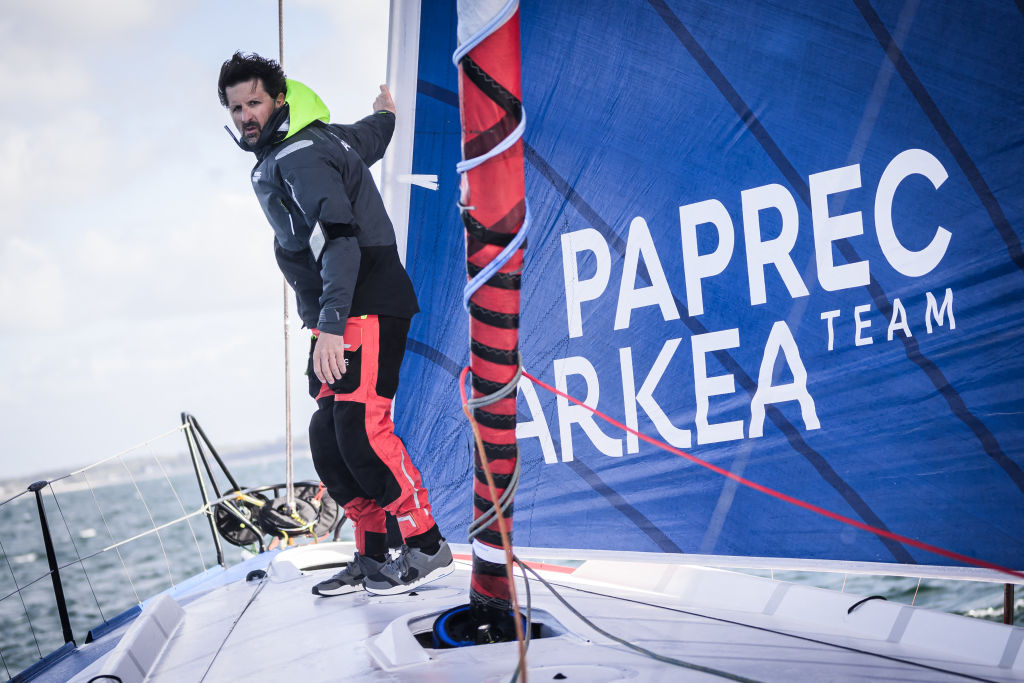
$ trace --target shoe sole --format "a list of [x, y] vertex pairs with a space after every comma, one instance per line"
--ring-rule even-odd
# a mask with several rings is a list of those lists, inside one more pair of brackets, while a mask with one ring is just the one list
[[357, 592], [362, 590], [362, 585], [353, 586], [343, 585], [336, 589], [330, 589], [324, 590], [318, 589], [315, 585], [312, 589], [312, 594], [323, 597], [332, 597], [346, 595]]
[[450, 564], [436, 569], [419, 579], [409, 584], [403, 584], [391, 587], [385, 587], [375, 588], [364, 582], [364, 587], [367, 592], [373, 595], [379, 595], [383, 596], [404, 594], [412, 591], [424, 585], [441, 579], [453, 573], [455, 569], [454, 562]]

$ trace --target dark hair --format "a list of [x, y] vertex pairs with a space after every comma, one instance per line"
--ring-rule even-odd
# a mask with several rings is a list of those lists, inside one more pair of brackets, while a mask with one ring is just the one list
[[218, 93], [220, 102], [223, 106], [228, 107], [225, 88], [250, 81], [255, 78], [260, 80], [268, 94], [273, 98], [286, 91], [285, 75], [280, 65], [275, 61], [261, 56], [255, 53], [244, 53], [240, 51], [236, 51], [231, 58], [222, 64], [218, 81]]

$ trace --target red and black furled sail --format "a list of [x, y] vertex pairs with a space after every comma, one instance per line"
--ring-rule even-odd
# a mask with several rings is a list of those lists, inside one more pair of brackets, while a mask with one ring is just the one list
[[[472, 393], [470, 404], [480, 437], [474, 455], [474, 523], [470, 531], [474, 552], [470, 607], [480, 618], [509, 612], [512, 597], [499, 525], [499, 516], [510, 539], [512, 526], [512, 498], [520, 471], [516, 438], [516, 388], [521, 372], [518, 348], [521, 280], [525, 231], [528, 226], [525, 196], [522, 132], [525, 123], [521, 99], [520, 29], [518, 7], [508, 2], [478, 35], [465, 41], [457, 54], [463, 153], [460, 210], [466, 233], [467, 272], [469, 280], [465, 295], [470, 318]], [[500, 503], [496, 510], [483, 465], [487, 464]]]

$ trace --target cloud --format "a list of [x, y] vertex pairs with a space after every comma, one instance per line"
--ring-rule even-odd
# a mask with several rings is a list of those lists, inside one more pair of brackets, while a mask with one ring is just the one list
[[227, 193], [210, 196], [187, 193], [174, 195], [155, 212], [145, 207], [151, 200], [143, 195], [140, 207], [124, 207], [120, 215], [111, 215], [106, 222], [73, 226], [57, 241], [48, 233], [8, 236], [0, 245], [0, 330], [32, 334], [77, 327], [96, 321], [153, 319], [190, 313], [252, 309], [280, 310], [282, 280], [274, 261], [271, 230], [252, 195]]
[[1, 229], [8, 234], [40, 233], [42, 228], [66, 210], [77, 216], [76, 204], [94, 196], [113, 182], [111, 152], [114, 148], [110, 132], [96, 114], [81, 110], [65, 110], [68, 117], [62, 122], [51, 121], [47, 127], [9, 126], [0, 141], [0, 155], [5, 161], [0, 167], [0, 203], [4, 208], [5, 220]]
[[73, 53], [63, 52], [49, 43], [41, 43], [27, 40], [25, 36], [17, 32], [11, 22], [0, 23], [0, 38], [5, 46], [0, 57], [0, 80], [10, 92], [17, 93], [17, 114], [24, 115], [20, 108], [29, 107], [45, 115], [51, 107], [81, 98], [96, 87], [91, 73]]
[[4, 11], [36, 26], [44, 26], [52, 30], [60, 30], [72, 35], [106, 38], [160, 23], [182, 9], [185, 3], [160, 0], [6, 0]]
[[[276, 54], [276, 3], [133, 0], [8, 0], [0, 17], [0, 77], [19, 97], [0, 110], [0, 207], [0, 352], [7, 360], [0, 392], [1, 426], [11, 438], [7, 453], [39, 453], [51, 466], [102, 456], [166, 430], [184, 407], [232, 441], [278, 436], [282, 433], [281, 276], [274, 262], [271, 231], [252, 192], [248, 174], [254, 159], [238, 150], [221, 128], [228, 118], [215, 97], [219, 63], [238, 47]], [[286, 54], [290, 71], [319, 91], [342, 123], [366, 115], [385, 69], [386, 20], [365, 16], [372, 9], [385, 15], [386, 3], [292, 0], [286, 3]], [[309, 337], [300, 332], [293, 307], [292, 375], [293, 401], [305, 412], [303, 371]], [[74, 405], [55, 424], [53, 401]], [[15, 467], [17, 458], [0, 456], [5, 472]]]
[[11, 238], [0, 244], [0, 332], [34, 330], [41, 333], [57, 330], [63, 323], [65, 315], [65, 285], [61, 270], [51, 255], [42, 249], [19, 238]]

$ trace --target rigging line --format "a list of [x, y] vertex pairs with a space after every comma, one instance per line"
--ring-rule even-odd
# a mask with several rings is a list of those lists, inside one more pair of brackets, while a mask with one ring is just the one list
[[52, 484], [47, 484], [58, 510], [59, 515], [68, 533], [79, 564], [87, 582], [102, 621], [106, 622], [107, 620], [104, 614], [89, 575], [77, 546], [65, 515], [64, 514], [55, 491]]
[[[465, 380], [470, 368], [462, 371], [459, 384], [463, 410], [471, 425], [475, 441], [473, 489], [474, 504], [473, 571], [470, 584], [470, 609], [511, 610], [520, 659], [514, 678], [526, 679], [526, 644], [516, 591], [511, 536], [511, 504], [520, 464], [514, 433], [515, 417], [494, 411], [490, 405], [515, 394], [520, 366], [517, 359], [514, 372], [504, 358], [492, 377], [498, 381], [514, 376], [504, 384], [479, 378], [483, 361], [473, 357], [474, 391], [480, 395], [471, 402], [466, 399]], [[460, 109], [464, 154], [470, 157], [455, 165], [463, 185], [458, 207], [469, 238], [478, 224], [470, 212], [478, 210], [462, 203], [469, 200], [484, 164], [502, 157], [509, 162], [498, 175], [509, 181], [512, 195], [522, 196], [522, 146], [517, 144], [526, 126], [519, 93], [510, 92], [476, 65], [469, 53], [519, 49], [518, 1], [507, 0], [500, 12], [469, 37], [460, 35], [461, 51], [452, 57], [459, 70], [459, 84], [474, 85]], [[496, 242], [478, 252], [467, 242], [466, 268], [471, 277], [463, 292], [463, 302], [470, 313], [470, 337], [487, 348], [517, 348], [519, 336], [518, 315], [520, 304], [519, 277], [522, 267], [522, 246], [529, 228], [529, 208], [524, 198], [490, 229], [513, 230], [510, 242], [497, 254], [493, 253]], [[478, 126], [471, 123], [488, 100], [506, 112], [497, 125], [474, 136], [470, 132]], [[515, 281], [514, 291], [500, 297], [480, 289], [510, 265]], [[504, 549], [504, 578], [496, 571], [501, 563], [483, 557], [483, 549], [499, 545]], [[480, 313], [504, 315], [511, 324], [497, 325], [501, 332], [484, 334], [484, 326], [496, 324], [491, 320], [481, 320]], [[482, 203], [481, 214], [506, 207], [506, 197], [499, 192]], [[517, 57], [508, 62], [510, 86], [519, 92], [520, 61]], [[500, 500], [491, 467], [501, 459], [502, 495]], [[477, 417], [493, 434], [488, 435], [489, 444], [485, 447]], [[515, 120], [519, 124], [500, 141], [493, 140]], [[500, 32], [510, 34], [508, 44], [493, 38]], [[477, 491], [485, 482], [490, 504]], [[482, 526], [491, 516], [496, 523], [498, 540], [493, 526]], [[509, 456], [515, 472], [506, 476]], [[500, 304], [514, 308], [515, 314], [508, 314]], [[489, 260], [481, 269], [478, 264], [483, 259]], [[517, 214], [522, 205], [522, 224]], [[494, 579], [484, 580], [484, 571]], [[460, 29], [467, 26], [460, 18]]]
[[[668, 553], [683, 553], [682, 549], [659, 528], [613, 488], [605, 482], [581, 460], [572, 460], [568, 464], [573, 473], [578, 476], [610, 505], [633, 523], [661, 550]], [[406, 350], [424, 357], [440, 369], [458, 379], [461, 370], [453, 359], [430, 345], [410, 337]], [[562, 449], [559, 441], [552, 438], [557, 450]]]
[[279, 64], [283, 69], [284, 59], [284, 25], [283, 0], [278, 0], [278, 29], [279, 51]]
[[[785, 417], [777, 410], [769, 410], [766, 415], [786, 436], [792, 448], [812, 466], [826, 483], [839, 493], [851, 508], [864, 519], [880, 527], [884, 526], [883, 520], [875, 513], [852, 487], [848, 485], [823, 457], [802, 439]], [[559, 194], [591, 222], [620, 254], [625, 251], [625, 242], [569, 184], [524, 140], [524, 155]], [[447, 356], [430, 346], [411, 339], [409, 350], [419, 354], [450, 372], [454, 377], [458, 372], [457, 366]], [[419, 80], [418, 92], [450, 106], [458, 108], [458, 95], [427, 81]], [[721, 351], [714, 355], [738, 380], [742, 388], [749, 393], [753, 392], [754, 382], [727, 352]], [[906, 549], [884, 537], [881, 542], [899, 562], [911, 564], [915, 561]], [[683, 321], [693, 333], [702, 333], [708, 331], [695, 319], [686, 315]], [[673, 297], [676, 305], [682, 312], [687, 308], [678, 298]]]
[[[513, 555], [513, 561], [520, 566], [527, 598], [526, 615], [526, 626], [524, 652], [528, 650], [531, 642], [532, 620], [532, 597], [529, 578], [526, 574], [523, 563], [517, 556]], [[515, 683], [519, 678], [521, 665], [524, 661], [520, 661], [511, 678], [511, 683]]]
[[[524, 567], [545, 585], [554, 597], [588, 626], [608, 638], [654, 660], [675, 666], [708, 674], [722, 678], [750, 683], [756, 683], [756, 680], [717, 669], [700, 665], [659, 654], [614, 635], [598, 626], [591, 620], [570, 604], [558, 591], [554, 590], [553, 585], [546, 580], [535, 570], [520, 562], [520, 566]], [[615, 598], [619, 596], [605, 596]]]
[[10, 680], [11, 678], [10, 670], [7, 664], [6, 659], [3, 655], [3, 651], [0, 647], [0, 663], [2, 663], [5, 671]]
[[141, 604], [142, 601], [135, 587], [126, 563], [119, 549], [120, 544], [116, 542], [107, 520], [95, 492], [94, 488], [83, 470], [83, 476], [96, 505], [109, 537], [114, 544], [102, 550], [115, 549], [126, 577], [135, 596], [137, 603]]
[[[469, 527], [470, 541], [483, 530], [492, 524], [499, 514], [503, 514], [514, 497], [520, 483], [521, 469], [521, 458], [516, 457], [515, 462], [515, 468], [509, 476], [509, 481], [500, 497], [494, 501], [491, 507], [471, 522]], [[468, 416], [470, 411], [493, 404], [511, 394], [515, 391], [522, 373], [522, 364], [519, 363], [515, 375], [507, 384], [491, 394], [475, 398], [467, 398], [464, 390], [466, 377], [471, 367], [464, 368], [460, 375], [460, 384], [463, 388], [460, 392], [464, 409]], [[474, 435], [479, 437], [475, 418], [470, 418], [474, 431]], [[488, 476], [489, 466], [485, 470], [485, 477], [490, 485], [492, 479]], [[477, 445], [482, 448], [482, 438]]]
[[[66, 569], [75, 565], [79, 565], [85, 561], [89, 560], [102, 554], [107, 550], [105, 549], [100, 549], [78, 559], [69, 561], [62, 564], [58, 564], [57, 569], [62, 570]], [[49, 574], [48, 572], [39, 578], [43, 578]], [[33, 582], [39, 579], [35, 579]]]
[[[232, 491], [223, 496], [210, 501], [209, 505], [205, 504], [192, 512], [121, 541], [116, 541], [111, 545], [104, 548], [98, 552], [103, 552], [114, 549], [133, 541], [151, 534], [156, 533], [175, 524], [192, 518], [202, 514], [208, 514], [215, 507], [220, 504], [236, 498], [240, 494], [255, 492], [263, 487], [258, 486], [256, 487], [251, 487], [242, 491]], [[98, 553], [84, 558], [88, 559]], [[114, 540], [112, 534], [110, 534], [112, 542]], [[275, 494], [277, 490], [275, 486]]]
[[159, 458], [154, 452], [152, 454], [177, 502], [182, 514], [186, 515], [185, 520], [189, 527], [190, 531], [195, 543], [202, 567], [206, 567], [206, 562], [195, 532], [191, 524], [191, 520], [188, 516], [183, 503]]
[[269, 582], [265, 576], [260, 582], [249, 599], [231, 625], [217, 649], [213, 654], [209, 664], [200, 680], [200, 683], [205, 680], [221, 651], [224, 647], [228, 639], [244, 614], [253, 603], [258, 595]]
[[[116, 541], [112, 544], [98, 550], [77, 560], [74, 560], [58, 566], [58, 569], [63, 569], [86, 561], [111, 550], [115, 550], [129, 543], [162, 530], [182, 521], [186, 521], [194, 517], [208, 512], [208, 508], [204, 506], [197, 510], [153, 528], [121, 541]], [[136, 592], [136, 598], [141, 603], [138, 595]], [[39, 578], [45, 578], [45, 574]], [[127, 567], [125, 569], [127, 575]]]
[[186, 519], [208, 513], [208, 508], [204, 505], [203, 507], [183, 517], [172, 520], [131, 537], [114, 543], [102, 549], [100, 552], [104, 552], [112, 549], [116, 549], [123, 545], [160, 531]]
[[[659, 528], [580, 460], [573, 460], [568, 463], [571, 470], [596, 492], [607, 500], [610, 505], [624, 516], [642, 532], [646, 535], [664, 552], [682, 553], [683, 551]], [[407, 343], [407, 351], [419, 355], [457, 379], [460, 375], [461, 369], [456, 362], [439, 350], [414, 338], [410, 338]], [[553, 440], [556, 449], [561, 449], [558, 440]]]
[[21, 496], [26, 494], [30, 492], [30, 489], [26, 488], [26, 489], [12, 496], [6, 500], [0, 503], [0, 508], [1, 508]]
[[686, 615], [760, 631], [838, 649], [888, 660], [985, 683], [997, 683], [992, 680], [915, 661], [859, 648], [800, 635], [785, 631], [701, 613], [694, 611], [612, 594], [581, 588], [571, 585], [560, 583], [549, 584], [583, 593], [664, 610]]
[[114, 459], [147, 446], [159, 440], [184, 429], [187, 426], [183, 423], [174, 428], [140, 443], [123, 450], [108, 457], [52, 480], [48, 483], [51, 483], [86, 472]]
[[[41, 581], [50, 577], [51, 572], [48, 569], [47, 571], [5, 595], [0, 598], [0, 602], [5, 600], [18, 593], [19, 593]], [[58, 566], [58, 569], [63, 569], [70, 565]]]
[[58, 565], [58, 569], [63, 569], [80, 563], [144, 537], [170, 527], [182, 521], [186, 521], [194, 517], [208, 512], [208, 508], [204, 506], [197, 510], [131, 537], [114, 543], [78, 559]]
[[[806, 442], [798, 431], [780, 411], [770, 409], [765, 414], [785, 436], [791, 448], [808, 462], [822, 480], [837, 492], [844, 500], [863, 520], [883, 528], [884, 522], [852, 486], [848, 484], [823, 456]], [[625, 253], [625, 242], [598, 213], [536, 150], [524, 142], [524, 154], [531, 164], [567, 202], [571, 205], [600, 232], [620, 255]], [[748, 394], [752, 396], [756, 388], [756, 383], [734, 357], [725, 350], [714, 352], [714, 357], [735, 377], [739, 385]], [[709, 331], [698, 319], [688, 314], [685, 304], [673, 294], [673, 301], [683, 315], [680, 320], [692, 334], [702, 334]], [[912, 564], [914, 560], [908, 550], [888, 539], [882, 539], [882, 543], [894, 558], [901, 563]]]
[[994, 570], [1020, 578], [1024, 578], [1024, 572], [1015, 570], [977, 558], [952, 551], [866, 524], [858, 520], [839, 514], [747, 479], [644, 434], [625, 425], [569, 395], [543, 382], [525, 371], [523, 375], [538, 385], [557, 395], [585, 408], [596, 416], [617, 427], [657, 447], [682, 457], [698, 465], [734, 480], [743, 485], [778, 499], [846, 524], [935, 554], [962, 562]]
[[[156, 528], [156, 523], [145, 497], [142, 493], [134, 476], [122, 457], [121, 463], [128, 474], [137, 493], [140, 501], [147, 513], [152, 525]], [[171, 571], [170, 562], [162, 538], [157, 529], [153, 529], [157, 532], [156, 536], [165, 560], [165, 564], [170, 584], [173, 588], [175, 584]]]
[[[23, 587], [19, 586], [17, 578], [10, 561], [10, 557], [3, 544], [0, 538], [0, 551], [3, 555], [10, 572], [16, 588], [16, 591], [22, 604], [40, 659], [43, 656], [31, 617], [22, 593]], [[36, 582], [49, 575], [48, 571], [24, 587], [26, 588]]]
[[[506, 559], [506, 570], [509, 583], [510, 600], [514, 617], [514, 623], [519, 653], [519, 663], [516, 670], [523, 669], [525, 679], [526, 646], [521, 620], [514, 578], [513, 562], [514, 558], [505, 522], [504, 509], [501, 505], [507, 501], [499, 501], [499, 499], [478, 425], [469, 407], [465, 390], [466, 378], [470, 368], [466, 367], [462, 372], [459, 382], [463, 411], [470, 423], [473, 433], [480, 462], [484, 472], [492, 504], [499, 530], [502, 545]], [[477, 533], [485, 527], [480, 527]]]
[[[286, 441], [285, 446], [286, 454], [286, 503], [289, 508], [294, 508], [295, 504], [294, 493], [294, 473], [292, 415], [291, 402], [290, 364], [291, 332], [290, 326], [291, 308], [287, 278], [282, 277], [283, 307], [283, 318], [285, 391], [285, 421]], [[278, 0], [278, 21], [279, 65], [283, 70], [284, 64], [284, 19], [283, 0]]]

